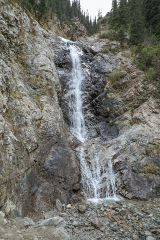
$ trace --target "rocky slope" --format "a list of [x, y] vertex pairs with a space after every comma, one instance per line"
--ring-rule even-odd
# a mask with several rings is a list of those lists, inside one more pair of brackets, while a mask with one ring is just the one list
[[159, 217], [160, 211], [159, 207], [160, 201], [149, 201], [146, 203], [143, 202], [139, 203], [127, 200], [116, 203], [109, 203], [96, 206], [90, 204], [82, 203], [79, 205], [67, 205], [66, 208], [59, 210], [61, 211], [56, 210], [44, 213], [43, 219], [32, 219], [27, 217], [23, 218], [19, 217], [12, 219], [6, 219], [3, 213], [0, 211], [0, 235], [6, 240], [39, 240], [43, 239], [48, 240], [92, 240], [96, 239], [109, 240], [159, 240]]

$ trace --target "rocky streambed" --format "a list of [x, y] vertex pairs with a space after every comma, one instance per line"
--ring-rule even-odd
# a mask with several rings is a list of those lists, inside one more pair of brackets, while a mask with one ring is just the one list
[[110, 202], [98, 205], [87, 204], [84, 202], [78, 204], [68, 205], [50, 212], [41, 213], [41, 219], [35, 219], [27, 218], [6, 219], [0, 211], [0, 237], [4, 240], [54, 240], [99, 240], [97, 239], [108, 240], [156, 240], [160, 239], [160, 202], [159, 200], [140, 202], [129, 200], [122, 200], [118, 202]]

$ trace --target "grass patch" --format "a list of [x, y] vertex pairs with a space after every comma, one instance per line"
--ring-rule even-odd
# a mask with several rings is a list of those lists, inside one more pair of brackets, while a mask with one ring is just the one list
[[146, 80], [151, 81], [157, 80], [156, 79], [158, 75], [158, 74], [156, 69], [152, 67], [151, 67], [145, 71], [145, 74]]
[[112, 71], [108, 77], [108, 81], [112, 84], [113, 84], [123, 78], [127, 75], [127, 72], [123, 70], [120, 69], [118, 70], [119, 69], [113, 71], [113, 73]]
[[155, 155], [159, 155], [160, 153], [160, 143], [156, 143], [154, 144], [150, 144], [146, 146], [145, 150], [145, 154], [148, 156]]
[[150, 163], [152, 164], [148, 164], [144, 166], [144, 172], [145, 174], [149, 174], [160, 175], [160, 168], [156, 166], [157, 165]]

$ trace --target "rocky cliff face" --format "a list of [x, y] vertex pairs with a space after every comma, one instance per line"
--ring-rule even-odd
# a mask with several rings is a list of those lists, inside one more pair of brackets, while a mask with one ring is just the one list
[[25, 214], [33, 210], [37, 212], [46, 210], [52, 208], [57, 198], [66, 203], [70, 197], [77, 183], [79, 183], [79, 168], [77, 159], [70, 146], [70, 136], [65, 123], [63, 117], [58, 101], [57, 92], [61, 90], [54, 63], [54, 54], [53, 43], [55, 36], [41, 28], [39, 24], [31, 17], [26, 14], [17, 4], [1, 0], [0, 3], [1, 17], [0, 22], [1, 32], [0, 36], [1, 52], [1, 60], [0, 65], [1, 69], [0, 84], [0, 185], [0, 206], [8, 209], [12, 208], [16, 208], [19, 213]]
[[[105, 41], [100, 44], [98, 40], [94, 39], [89, 39], [89, 46], [93, 40], [92, 50], [96, 52], [93, 63], [96, 74], [100, 74], [105, 81], [104, 87], [102, 92], [97, 86], [97, 82], [92, 80], [92, 82], [96, 89], [96, 95], [92, 99], [94, 113], [98, 121], [100, 128], [100, 142], [103, 141], [103, 151], [104, 155], [112, 159], [115, 171], [117, 173], [118, 189], [119, 193], [124, 196], [130, 198], [147, 199], [155, 196], [159, 196], [160, 182], [160, 167], [159, 163], [160, 151], [160, 107], [159, 102], [160, 96], [158, 90], [154, 85], [154, 83], [147, 81], [143, 73], [134, 65], [131, 53], [127, 50], [120, 51], [119, 44], [115, 42]], [[98, 145], [101, 149], [101, 145], [98, 138], [88, 149], [90, 151]]]
[[[105, 165], [107, 160], [111, 159], [114, 165], [114, 169], [117, 176], [117, 183], [118, 193], [128, 198], [147, 199], [151, 197], [159, 196], [160, 180], [160, 167], [159, 163], [160, 151], [160, 119], [159, 96], [157, 90], [151, 82], [147, 82], [143, 72], [139, 70], [133, 62], [131, 54], [129, 50], [121, 50], [119, 44], [115, 42], [99, 40], [95, 37], [82, 39], [77, 43], [83, 50], [82, 61], [83, 71], [85, 75], [85, 82], [82, 87], [83, 89], [85, 102], [84, 107], [86, 122], [89, 132], [89, 138], [85, 152], [87, 151], [88, 161], [92, 162], [92, 153], [97, 151], [100, 153]], [[57, 43], [55, 60], [59, 76], [63, 91], [60, 97], [61, 106], [66, 120], [69, 125], [67, 90], [68, 92], [68, 83], [71, 76], [71, 64], [66, 47], [62, 44]]]

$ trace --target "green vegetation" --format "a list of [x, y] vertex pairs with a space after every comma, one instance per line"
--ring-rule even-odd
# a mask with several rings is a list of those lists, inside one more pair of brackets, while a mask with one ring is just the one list
[[153, 68], [149, 68], [149, 69], [145, 71], [145, 75], [147, 80], [150, 81], [152, 81], [156, 79], [158, 75], [157, 71]]
[[154, 144], [148, 144], [145, 149], [145, 154], [148, 156], [156, 155], [159, 156], [160, 152], [160, 143], [156, 143]]
[[63, 23], [70, 23], [72, 22], [74, 18], [78, 18], [83, 25], [85, 26], [89, 33], [94, 33], [97, 29], [97, 20], [92, 21], [90, 17], [88, 12], [86, 13], [81, 10], [80, 0], [74, 0], [71, 4], [71, 0], [38, 0], [40, 1], [34, 0], [19, 0], [22, 6], [26, 8], [30, 11], [35, 14], [35, 15], [38, 20], [48, 18], [48, 17], [54, 21], [54, 16], [56, 15], [57, 16], [59, 20], [61, 25], [63, 25]]
[[128, 40], [131, 45], [137, 45], [143, 43], [144, 39], [145, 41], [148, 36], [155, 36], [159, 41], [160, 37], [160, 1], [158, 0], [113, 0], [112, 6], [112, 10], [110, 15], [109, 20], [110, 29], [116, 31], [117, 36], [119, 40], [119, 41], [123, 42], [126, 38]]
[[[154, 45], [150, 44], [151, 45], [145, 46], [143, 44], [133, 48], [132, 51], [135, 55], [135, 60], [139, 68], [145, 72], [146, 80], [151, 81], [156, 81], [157, 84], [159, 82], [160, 70], [160, 45], [158, 44]], [[159, 88], [158, 85], [157, 87]]]
[[[122, 48], [129, 46], [133, 55], [134, 55], [135, 61], [139, 68], [145, 72], [145, 80], [155, 82], [156, 92], [157, 97], [159, 96], [160, 84], [160, 21], [160, 0], [112, 0], [112, 9], [110, 13], [105, 18], [106, 23], [103, 21], [101, 33], [99, 35], [100, 38], [107, 38], [107, 39], [119, 41]], [[114, 74], [111, 77], [113, 80], [117, 78], [116, 75], [118, 74]]]
[[123, 78], [127, 75], [126, 71], [120, 70], [122, 69], [118, 69], [113, 71], [112, 71], [108, 77], [108, 81], [112, 84], [113, 84], [118, 81], [122, 78]]
[[150, 163], [152, 164], [148, 164], [144, 166], [144, 172], [145, 174], [149, 174], [160, 175], [160, 171], [159, 167], [154, 164]]

